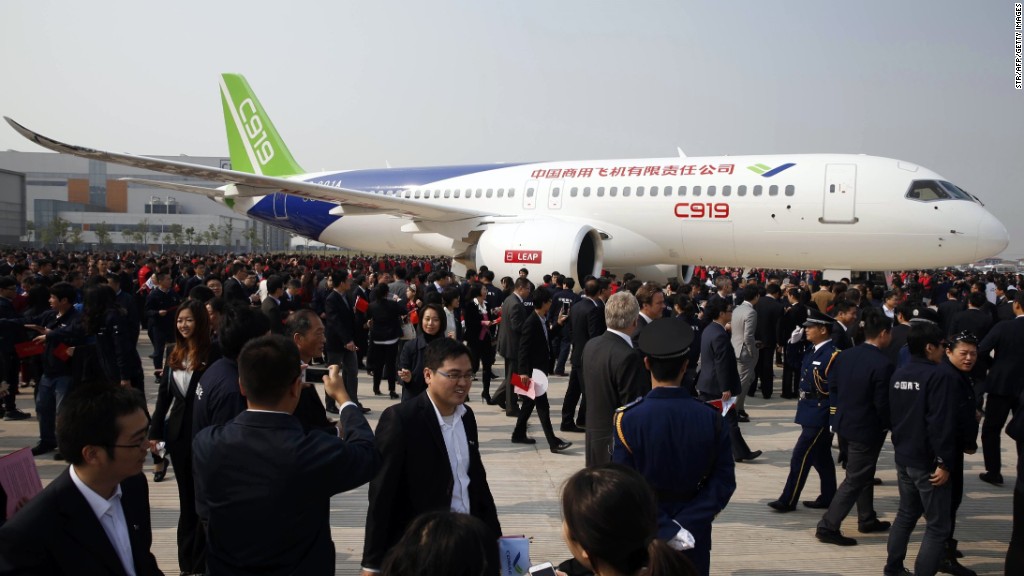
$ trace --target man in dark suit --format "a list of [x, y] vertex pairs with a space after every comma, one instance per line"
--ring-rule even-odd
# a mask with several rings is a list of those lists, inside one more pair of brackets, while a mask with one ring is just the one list
[[145, 312], [149, 327], [149, 334], [154, 350], [151, 358], [158, 374], [162, 373], [166, 343], [174, 343], [174, 336], [177, 308], [181, 300], [171, 289], [172, 280], [168, 272], [161, 271], [156, 274], [157, 287], [150, 292], [146, 299]]
[[244, 284], [248, 272], [245, 265], [238, 261], [230, 266], [231, 277], [226, 279], [223, 284], [223, 296], [226, 302], [239, 302], [248, 305], [251, 303], [247, 289]]
[[[378, 571], [388, 551], [397, 543], [412, 520], [424, 512], [438, 510], [468, 513], [482, 520], [495, 540], [502, 534], [496, 509], [479, 451], [477, 425], [473, 411], [464, 405], [471, 387], [472, 369], [469, 350], [462, 344], [447, 338], [437, 338], [426, 348], [423, 371], [428, 390], [409, 401], [390, 406], [382, 413], [376, 432], [376, 445], [382, 459], [380, 471], [370, 484], [362, 563], [365, 575], [368, 570]], [[492, 574], [499, 570], [498, 558], [488, 558], [490, 569], [485, 573]]]
[[803, 349], [802, 342], [794, 343], [789, 341], [792, 333], [806, 321], [808, 310], [806, 306], [800, 302], [802, 288], [792, 287], [787, 290], [786, 295], [789, 306], [785, 311], [778, 330], [778, 341], [783, 347], [783, 369], [781, 389], [781, 397], [787, 399], [794, 399], [798, 398], [799, 375], [802, 359]]
[[842, 351], [854, 347], [853, 333], [856, 327], [858, 312], [856, 305], [846, 299], [841, 299], [833, 306], [833, 315], [835, 319], [832, 328], [832, 341], [834, 346], [837, 351]]
[[194, 443], [196, 509], [208, 528], [207, 574], [214, 576], [225, 574], [335, 574], [335, 551], [329, 521], [330, 497], [369, 482], [378, 469], [379, 461], [369, 424], [348, 396], [336, 366], [324, 377], [325, 391], [341, 406], [339, 426], [335, 435], [316, 431], [306, 432], [292, 414], [298, 404], [304, 384], [300, 376], [300, 354], [294, 343], [281, 335], [268, 335], [249, 342], [238, 357], [240, 384], [244, 390], [249, 409], [224, 425], [208, 427], [196, 435]]
[[113, 387], [72, 393], [63, 404], [58, 427], [59, 449], [71, 465], [0, 528], [0, 574], [95, 575], [123, 576], [131, 570], [138, 576], [162, 575], [150, 550], [152, 539], [147, 481], [142, 472], [148, 449], [147, 435], [149, 420], [143, 395], [133, 388]]
[[[586, 400], [583, 387], [583, 351], [588, 341], [604, 333], [603, 310], [604, 302], [601, 298], [602, 286], [600, 280], [591, 278], [584, 283], [584, 296], [570, 308], [569, 322], [572, 344], [570, 357], [572, 367], [567, 388], [562, 407], [562, 419], [560, 429], [566, 432], [582, 432], [586, 422]], [[579, 417], [575, 416], [577, 403], [579, 403]]]
[[613, 436], [613, 417], [616, 409], [631, 402], [641, 395], [643, 372], [640, 357], [632, 347], [631, 335], [635, 331], [636, 321], [639, 314], [639, 305], [635, 297], [630, 292], [619, 292], [609, 298], [604, 308], [607, 331], [586, 343], [581, 363], [587, 366], [586, 377], [583, 383], [586, 400], [586, 466], [592, 466], [610, 462]]
[[505, 378], [495, 391], [495, 403], [505, 409], [507, 416], [514, 417], [520, 415], [510, 380], [516, 366], [519, 347], [519, 341], [523, 324], [528, 317], [529, 311], [524, 303], [530, 292], [530, 282], [525, 278], [521, 277], [515, 281], [513, 292], [502, 303], [497, 345], [497, 352], [504, 358], [505, 368]]
[[997, 485], [1002, 485], [1000, 438], [1003, 428], [1011, 411], [1015, 413], [1020, 409], [1018, 400], [1024, 389], [1024, 355], [1020, 354], [1024, 346], [1024, 292], [1019, 292], [1012, 304], [1016, 319], [996, 324], [980, 343], [978, 349], [978, 359], [987, 358], [994, 350], [995, 354], [986, 383], [985, 416], [982, 424], [981, 435], [986, 472], [980, 475], [981, 480]]
[[888, 389], [894, 367], [881, 351], [891, 338], [892, 321], [878, 308], [868, 308], [863, 315], [865, 342], [837, 355], [829, 377], [829, 405], [834, 414], [832, 428], [847, 444], [846, 477], [818, 525], [815, 536], [822, 542], [840, 545], [854, 545], [857, 541], [841, 534], [840, 525], [856, 502], [858, 510], [858, 529], [863, 533], [887, 530], [891, 524], [879, 520], [873, 506], [873, 483], [877, 462], [889, 424]]
[[944, 302], [939, 303], [937, 307], [939, 319], [939, 325], [945, 335], [953, 334], [952, 329], [953, 320], [955, 316], [964, 310], [964, 305], [959, 299], [959, 289], [952, 287], [947, 290], [947, 298]]
[[266, 315], [270, 323], [271, 331], [276, 334], [285, 334], [285, 329], [284, 324], [286, 315], [283, 311], [281, 301], [284, 291], [283, 277], [275, 275], [270, 277], [266, 282], [267, 290], [267, 296], [261, 304], [261, 312]]
[[[325, 350], [328, 364], [337, 364], [341, 366], [347, 394], [362, 409], [358, 399], [358, 369], [357, 346], [355, 342], [355, 312], [350, 302], [345, 297], [349, 287], [348, 271], [334, 271], [331, 275], [333, 289], [325, 301], [325, 313], [326, 341]], [[329, 398], [325, 401], [327, 412], [338, 414], [338, 408], [333, 399]], [[369, 412], [368, 408], [363, 412]]]
[[755, 372], [754, 387], [760, 387], [763, 398], [770, 398], [774, 392], [774, 366], [775, 354], [779, 341], [778, 337], [779, 325], [784, 313], [784, 307], [780, 301], [781, 291], [779, 285], [774, 283], [766, 286], [764, 293], [758, 300], [754, 307], [757, 315], [756, 332], [755, 340], [758, 344], [760, 352]]
[[[735, 351], [725, 327], [732, 319], [731, 305], [723, 298], [709, 300], [704, 309], [704, 316], [711, 321], [701, 334], [700, 370], [696, 387], [700, 399], [706, 402], [717, 400], [726, 402], [740, 393], [741, 387]], [[761, 455], [762, 451], [751, 451], [740, 431], [737, 410], [733, 408], [728, 410], [725, 416], [730, 432], [733, 457], [736, 462], [755, 459]]]
[[[551, 292], [544, 288], [538, 288], [532, 295], [532, 311], [524, 321], [519, 341], [516, 372], [524, 382], [533, 378], [534, 371], [538, 371], [546, 375], [550, 374], [551, 361], [549, 339], [550, 329], [547, 325], [546, 316], [551, 306]], [[512, 443], [535, 444], [535, 440], [526, 436], [527, 422], [535, 407], [551, 452], [558, 453], [573, 445], [555, 436], [550, 418], [546, 386], [543, 391], [535, 389], [535, 400], [523, 395], [523, 404], [512, 437]]]

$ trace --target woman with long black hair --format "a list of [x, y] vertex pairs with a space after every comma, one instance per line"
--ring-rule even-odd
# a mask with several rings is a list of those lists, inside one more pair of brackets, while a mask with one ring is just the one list
[[409, 342], [404, 346], [399, 363], [399, 376], [403, 383], [402, 401], [407, 401], [426, 390], [426, 384], [424, 373], [425, 350], [430, 343], [436, 339], [445, 337], [446, 317], [443, 307], [439, 304], [433, 303], [425, 305], [419, 313], [420, 317], [420, 326], [415, 340]]
[[[193, 405], [199, 380], [207, 368], [220, 357], [219, 347], [212, 342], [207, 309], [203, 303], [190, 299], [181, 304], [176, 313], [175, 343], [167, 358], [149, 434], [151, 450], [158, 453], [158, 442], [163, 441], [174, 467], [179, 496], [180, 510], [177, 534], [179, 570], [184, 574], [203, 573], [205, 569], [205, 535], [196, 512], [192, 465], [192, 425]], [[165, 464], [154, 473], [154, 481], [161, 482], [167, 469]]]

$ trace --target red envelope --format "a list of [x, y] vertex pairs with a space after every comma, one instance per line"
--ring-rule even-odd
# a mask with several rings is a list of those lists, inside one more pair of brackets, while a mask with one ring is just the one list
[[63, 362], [67, 362], [71, 357], [68, 353], [68, 347], [64, 343], [60, 343], [54, 350], [53, 355]]
[[355, 309], [361, 313], [365, 313], [368, 309], [369, 305], [367, 301], [360, 296], [357, 296], [355, 303]]
[[45, 346], [44, 342], [37, 343], [30, 341], [15, 344], [15, 348], [18, 358], [25, 358], [44, 354]]

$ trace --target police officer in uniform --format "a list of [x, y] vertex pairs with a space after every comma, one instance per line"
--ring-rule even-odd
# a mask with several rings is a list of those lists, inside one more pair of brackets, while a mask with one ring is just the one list
[[[684, 552], [702, 575], [709, 575], [712, 521], [726, 506], [736, 488], [735, 471], [729, 431], [719, 410], [695, 398], [680, 385], [688, 363], [689, 348], [694, 338], [693, 330], [685, 323], [669, 318], [661, 318], [649, 323], [641, 334], [638, 344], [645, 366], [650, 373], [652, 390], [645, 397], [617, 410], [615, 417], [612, 461], [638, 470], [647, 480], [658, 498], [658, 537]], [[681, 529], [692, 535], [692, 547], [685, 548], [686, 535]]]
[[804, 501], [804, 505], [810, 508], [828, 508], [836, 491], [836, 473], [831, 451], [832, 434], [829, 428], [829, 391], [827, 374], [836, 352], [830, 336], [834, 319], [812, 307], [804, 324], [804, 335], [810, 345], [803, 357], [800, 382], [800, 392], [795, 421], [803, 427], [793, 451], [787, 482], [779, 499], [767, 505], [779, 512], [789, 512], [796, 509], [796, 503], [808, 477], [810, 466], [817, 470], [821, 483], [821, 493], [814, 501]]

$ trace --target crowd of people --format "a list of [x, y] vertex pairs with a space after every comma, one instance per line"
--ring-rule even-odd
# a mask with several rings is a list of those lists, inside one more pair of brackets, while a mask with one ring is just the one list
[[[361, 568], [364, 574], [494, 574], [501, 526], [480, 453], [470, 390], [474, 379], [483, 383], [479, 399], [516, 419], [509, 442], [534, 445], [526, 426], [536, 411], [549, 451], [562, 455], [573, 443], [567, 434], [583, 434], [586, 467], [565, 482], [562, 497], [563, 533], [573, 557], [558, 568], [566, 574], [710, 574], [713, 522], [736, 490], [735, 466], [761, 456], [742, 437], [746, 396], [774, 396], [776, 368], [781, 367], [780, 397], [795, 400], [795, 421], [800, 427], [786, 483], [769, 506], [779, 514], [796, 510], [812, 468], [820, 478], [820, 491], [802, 505], [824, 511], [814, 534], [825, 544], [856, 545], [838, 528], [856, 503], [859, 532], [890, 532], [885, 574], [905, 574], [906, 543], [922, 514], [927, 525], [913, 573], [974, 574], [961, 564], [954, 522], [963, 494], [964, 455], [977, 451], [979, 430], [986, 471], [980, 480], [1002, 485], [1001, 438], [1004, 426], [1017, 443], [1018, 471], [1007, 573], [1024, 573], [1020, 443], [1024, 324], [1022, 277], [945, 270], [900, 273], [886, 283], [826, 281], [816, 272], [698, 268], [692, 282], [647, 283], [631, 275], [571, 278], [554, 271], [538, 280], [524, 267], [514, 279], [481, 268], [456, 277], [442, 258], [340, 256], [28, 253], [10, 250], [0, 265], [0, 391], [6, 421], [31, 418], [16, 402], [32, 386], [40, 435], [31, 453], [68, 461], [70, 467], [0, 528], [0, 573], [154, 574], [144, 462], [153, 459], [152, 481], [162, 482], [171, 466], [179, 495], [178, 566], [180, 574], [333, 574], [335, 561], [329, 522], [331, 496], [370, 483]], [[872, 499], [879, 454], [891, 432], [901, 505], [892, 522], [878, 518]], [[550, 376], [569, 376], [555, 433], [547, 384]], [[369, 393], [394, 400], [371, 430], [361, 398]], [[137, 352], [142, 329], [153, 345], [149, 368]], [[56, 538], [41, 537], [61, 514], [73, 516]], [[840, 483], [832, 450], [836, 435], [845, 478]], [[143, 398], [147, 386], [157, 386], [152, 413]], [[498, 354], [504, 360], [504, 375], [493, 373]], [[309, 382], [324, 382], [323, 401]]]

